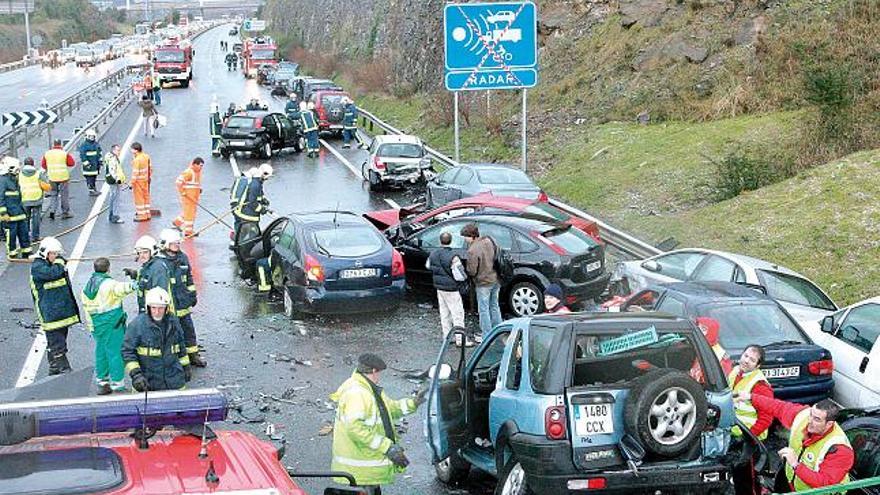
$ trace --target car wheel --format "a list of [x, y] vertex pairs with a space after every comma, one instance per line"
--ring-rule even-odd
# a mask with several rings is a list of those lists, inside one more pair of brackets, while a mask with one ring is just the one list
[[272, 157], [272, 150], [271, 143], [268, 141], [263, 144], [261, 152], [263, 158], [268, 159]]
[[283, 305], [284, 313], [287, 318], [294, 319], [296, 316], [296, 312], [291, 294], [290, 293], [290, 289], [288, 286], [284, 285], [282, 290], [283, 294]]
[[530, 282], [525, 281], [521, 281], [514, 284], [509, 291], [508, 300], [511, 311], [517, 316], [528, 316], [537, 314], [543, 311], [543, 291], [536, 285]]
[[496, 495], [530, 495], [533, 493], [527, 485], [525, 472], [521, 464], [515, 458], [511, 457], [505, 465], [498, 479], [494, 493]]
[[295, 152], [299, 153], [303, 151], [305, 142], [304, 143], [304, 138], [300, 137], [294, 140], [294, 143], [293, 147], [295, 151]]
[[180, 86], [183, 88], [188, 88], [190, 82], [188, 79], [180, 82]]
[[220, 152], [221, 156], [225, 159], [227, 159], [229, 158], [231, 154], [230, 150], [229, 150], [225, 148], [221, 148]]
[[456, 484], [462, 482], [467, 479], [470, 469], [470, 464], [459, 456], [455, 454], [452, 454], [434, 465], [436, 476], [438, 480], [445, 484]]
[[379, 175], [375, 171], [371, 170], [367, 173], [369, 173], [369, 181], [370, 191], [378, 191], [381, 187], [381, 179]]
[[675, 370], [661, 369], [649, 373], [641, 377], [634, 383], [624, 409], [624, 421], [628, 432], [638, 439], [648, 452], [667, 458], [675, 457], [687, 451], [698, 441], [707, 421], [707, 400], [700, 384], [685, 373]]

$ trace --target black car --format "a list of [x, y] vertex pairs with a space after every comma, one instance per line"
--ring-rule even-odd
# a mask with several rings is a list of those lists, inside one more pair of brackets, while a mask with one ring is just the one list
[[225, 158], [234, 152], [239, 151], [249, 152], [269, 159], [273, 154], [286, 148], [292, 148], [299, 153], [303, 148], [302, 135], [299, 123], [291, 121], [287, 116], [281, 113], [254, 110], [236, 113], [232, 115], [225, 121], [221, 130], [221, 136], [223, 140], [221, 147], [221, 155]]
[[228, 31], [228, 35], [231, 36], [237, 36], [239, 33], [237, 28], [235, 26]]
[[239, 230], [235, 244], [235, 251], [244, 277], [253, 278], [256, 260], [270, 255], [272, 260], [272, 285], [282, 292], [285, 314], [292, 318], [298, 313], [353, 313], [386, 311], [397, 308], [405, 292], [405, 271], [402, 257], [375, 227], [359, 215], [344, 211], [320, 211], [311, 213], [299, 213], [276, 219], [261, 232], [255, 224], [247, 224]]
[[762, 371], [773, 387], [775, 396], [784, 400], [812, 404], [831, 396], [833, 388], [833, 361], [829, 351], [815, 344], [786, 310], [776, 301], [760, 291], [760, 287], [728, 282], [680, 282], [651, 286], [635, 294], [620, 308], [624, 311], [637, 310], [656, 310], [687, 318], [709, 317], [719, 321], [719, 342], [735, 361], [749, 344], [762, 345], [767, 354]]
[[[852, 480], [860, 480], [880, 476], [880, 408], [875, 407], [871, 409], [852, 409], [844, 410], [838, 418], [838, 422], [846, 434], [855, 453], [855, 463], [850, 473]], [[880, 495], [880, 485], [861, 489], [863, 493], [873, 495]], [[852, 490], [848, 493], [859, 493]]]
[[558, 283], [563, 289], [567, 305], [577, 306], [599, 296], [606, 289], [610, 275], [605, 268], [604, 248], [591, 237], [571, 225], [556, 223], [546, 218], [534, 218], [498, 215], [469, 215], [442, 222], [396, 241], [397, 246], [403, 255], [407, 271], [407, 282], [414, 289], [433, 290], [431, 273], [425, 266], [427, 258], [433, 250], [440, 247], [439, 237], [444, 231], [453, 234], [453, 248], [459, 249], [463, 257], [466, 253], [465, 241], [459, 234], [462, 227], [469, 223], [476, 223], [482, 235], [490, 237], [503, 249], [509, 253], [514, 266], [513, 277], [502, 284], [500, 298], [515, 316], [538, 314], [544, 310], [543, 292], [550, 283]]

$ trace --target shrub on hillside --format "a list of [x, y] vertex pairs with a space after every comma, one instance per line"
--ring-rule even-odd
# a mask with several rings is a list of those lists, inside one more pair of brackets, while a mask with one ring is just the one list
[[776, 182], [786, 177], [786, 170], [791, 168], [789, 158], [759, 147], [736, 145], [719, 161], [715, 161], [715, 186], [718, 196], [718, 200], [725, 200], [735, 197], [744, 192], [758, 189]]

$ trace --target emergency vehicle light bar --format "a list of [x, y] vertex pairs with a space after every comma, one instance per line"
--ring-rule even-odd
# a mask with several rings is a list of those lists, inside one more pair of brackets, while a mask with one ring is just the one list
[[5, 417], [15, 416], [27, 418], [32, 423], [29, 437], [126, 431], [141, 428], [145, 420], [147, 428], [159, 428], [168, 426], [181, 427], [202, 424], [206, 421], [223, 421], [227, 414], [227, 398], [218, 390], [213, 388], [177, 391], [148, 392], [145, 406], [144, 394], [117, 395], [98, 397], [0, 404], [0, 427]]

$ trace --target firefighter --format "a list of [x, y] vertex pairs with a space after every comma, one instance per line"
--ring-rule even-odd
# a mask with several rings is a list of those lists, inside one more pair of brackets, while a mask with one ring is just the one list
[[299, 105], [297, 101], [297, 94], [292, 92], [288, 95], [289, 99], [285, 106], [285, 113], [288, 118], [292, 121], [297, 122], [300, 120], [300, 116]]
[[170, 292], [174, 309], [174, 314], [179, 320], [184, 333], [187, 353], [191, 364], [198, 367], [204, 367], [208, 364], [199, 354], [199, 350], [196, 333], [191, 313], [197, 302], [196, 286], [194, 281], [190, 262], [186, 254], [181, 251], [180, 247], [181, 237], [179, 232], [173, 229], [164, 229], [160, 234], [159, 247], [161, 251], [157, 257], [163, 261], [170, 274]]
[[350, 148], [352, 138], [357, 142], [357, 148], [362, 148], [363, 144], [358, 133], [357, 119], [358, 117], [358, 110], [352, 99], [348, 97], [344, 97], [342, 101], [344, 106], [343, 121], [343, 148]]
[[22, 196], [22, 202], [27, 216], [27, 220], [30, 230], [30, 239], [31, 243], [40, 241], [40, 230], [43, 198], [45, 193], [51, 190], [51, 186], [49, 183], [45, 172], [36, 168], [34, 162], [33, 158], [27, 157], [24, 162], [24, 166], [18, 177], [18, 181]]
[[257, 272], [257, 289], [260, 294], [270, 294], [273, 287], [273, 273], [274, 265], [273, 267], [271, 252], [267, 256], [258, 259], [255, 264]]
[[170, 292], [172, 275], [164, 261], [158, 258], [158, 245], [155, 239], [147, 234], [137, 240], [135, 246], [136, 261], [142, 266], [137, 270], [127, 268], [123, 270], [128, 276], [137, 282], [137, 295], [139, 311], [146, 312], [145, 293], [156, 286]]
[[379, 385], [381, 371], [387, 368], [385, 362], [374, 354], [367, 353], [359, 356], [356, 370], [330, 397], [337, 405], [333, 434], [331, 470], [350, 473], [354, 476], [357, 485], [368, 489], [368, 493], [381, 494], [381, 485], [392, 483], [398, 472], [403, 472], [409, 463], [402, 446], [398, 441], [394, 423], [406, 415], [413, 413], [424, 400], [427, 389], [423, 389], [415, 398], [391, 400]]
[[150, 156], [144, 152], [141, 143], [136, 142], [131, 145], [131, 149], [133, 154], [131, 180], [130, 184], [133, 192], [135, 212], [134, 222], [150, 221], [151, 217], [150, 190], [152, 169]]
[[215, 95], [211, 103], [210, 119], [210, 128], [212, 147], [212, 154], [216, 156], [220, 155], [223, 143], [221, 132], [222, 128], [222, 122], [220, 114], [219, 105]]
[[86, 327], [91, 331], [95, 341], [95, 371], [98, 388], [97, 395], [105, 395], [115, 392], [125, 392], [124, 365], [121, 354], [126, 322], [126, 314], [123, 308], [123, 299], [135, 292], [137, 286], [134, 280], [122, 281], [114, 280], [109, 274], [110, 262], [106, 257], [99, 257], [93, 264], [94, 271], [81, 293]]
[[302, 128], [303, 135], [306, 137], [306, 148], [308, 156], [317, 156], [319, 151], [318, 130], [317, 120], [313, 111], [314, 107], [313, 103], [300, 102], [300, 108]]
[[80, 160], [81, 161], [82, 173], [85, 179], [91, 196], [96, 196], [99, 194], [96, 188], [96, 180], [102, 164], [102, 150], [100, 146], [97, 142], [97, 132], [93, 129], [88, 129], [85, 134], [85, 139], [79, 148]]
[[225, 57], [226, 62], [228, 71], [234, 71], [237, 69], [238, 61], [238, 56], [233, 52], [229, 52]]
[[176, 186], [181, 204], [181, 213], [177, 216], [173, 222], [174, 226], [181, 230], [184, 236], [192, 236], [194, 231], [194, 222], [196, 214], [196, 210], [199, 203], [201, 192], [201, 173], [204, 161], [201, 157], [195, 157], [188, 167], [177, 177]]
[[30, 279], [31, 291], [37, 316], [40, 322], [41, 329], [45, 334], [47, 342], [47, 358], [49, 365], [49, 375], [55, 375], [68, 372], [72, 369], [67, 358], [67, 338], [69, 327], [80, 322], [79, 309], [72, 288], [66, 267], [66, 262], [62, 256], [63, 248], [60, 242], [54, 237], [46, 237], [41, 241], [35, 258], [31, 266]]
[[264, 183], [273, 173], [272, 167], [268, 164], [264, 163], [256, 171], [252, 170], [248, 174], [253, 174], [247, 182], [246, 188], [243, 192], [238, 201], [233, 212], [237, 222], [236, 233], [243, 222], [253, 222], [259, 224], [262, 214], [268, 212], [269, 201], [264, 195], [263, 187]]
[[60, 202], [62, 212], [61, 219], [73, 218], [70, 213], [69, 196], [70, 169], [76, 165], [73, 156], [63, 150], [61, 139], [55, 139], [53, 142], [53, 147], [45, 153], [42, 159], [42, 169], [46, 171], [53, 193], [49, 211], [49, 216], [50, 220], [54, 220]]
[[[253, 167], [245, 172], [241, 172], [240, 175], [236, 177], [230, 190], [230, 208], [234, 210], [238, 205], [240, 201], [247, 189], [251, 177], [259, 174], [257, 167]], [[240, 224], [240, 220], [237, 215], [233, 215], [234, 220], [233, 229], [237, 234]]]
[[18, 173], [20, 166], [19, 159], [12, 157], [4, 157], [0, 163], [0, 219], [4, 226], [6, 241], [7, 259], [26, 258], [31, 252], [30, 241], [28, 229], [27, 214], [23, 205], [21, 192], [18, 180]]
[[111, 148], [110, 152], [106, 153], [103, 160], [106, 165], [105, 181], [109, 188], [108, 211], [109, 222], [113, 224], [120, 224], [124, 222], [118, 214], [118, 200], [120, 191], [125, 184], [127, 180], [120, 158], [121, 148], [119, 144], [114, 144]]
[[148, 312], [138, 314], [127, 327], [122, 347], [122, 356], [125, 362], [125, 368], [131, 379], [133, 388], [137, 391], [175, 390], [184, 388], [192, 375], [189, 359], [186, 353], [183, 331], [178, 320], [169, 310], [171, 299], [167, 291], [158, 286], [149, 290], [145, 296]]

